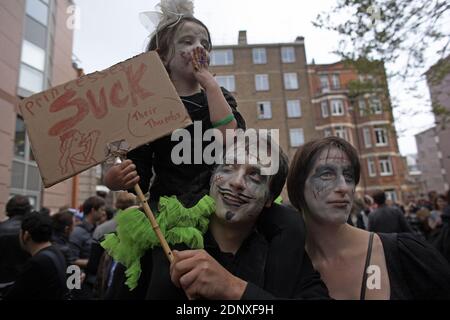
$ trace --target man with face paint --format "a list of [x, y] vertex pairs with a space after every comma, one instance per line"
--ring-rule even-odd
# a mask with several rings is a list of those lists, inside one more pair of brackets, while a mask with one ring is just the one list
[[[287, 263], [289, 261], [281, 261], [269, 249], [268, 243], [259, 230], [258, 220], [262, 214], [276, 214], [283, 210], [290, 210], [272, 202], [280, 194], [287, 174], [287, 158], [281, 150], [273, 145], [270, 153], [279, 152], [280, 165], [277, 173], [273, 175], [262, 175], [262, 169], [270, 164], [263, 164], [256, 154], [252, 154], [248, 146], [238, 146], [228, 150], [223, 164], [217, 167], [211, 179], [210, 195], [215, 199], [216, 209], [210, 220], [209, 230], [205, 236], [205, 250], [196, 250], [174, 251], [175, 262], [170, 266], [171, 280], [177, 287], [181, 288], [189, 299], [260, 299], [283, 298], [328, 298], [327, 289], [319, 279], [319, 275], [313, 269], [310, 261], [304, 251], [290, 272], [282, 276], [296, 284], [290, 293], [283, 292], [283, 288], [272, 287], [273, 279], [281, 275], [275, 275], [273, 265]], [[246, 156], [245, 164], [237, 164], [239, 156]], [[290, 244], [286, 241], [283, 247], [288, 248]], [[297, 239], [301, 240], [301, 235], [297, 235]]]
[[355, 195], [355, 189], [360, 177], [360, 165], [357, 153], [353, 146], [343, 139], [334, 136], [305, 143], [297, 152], [292, 162], [287, 184], [289, 197], [293, 205], [303, 213], [307, 229], [306, 249], [316, 270], [320, 272], [322, 278], [328, 288], [332, 298], [350, 300], [363, 299], [450, 299], [450, 268], [444, 259], [433, 247], [408, 233], [393, 234], [371, 233], [354, 227], [346, 223], [350, 213]]

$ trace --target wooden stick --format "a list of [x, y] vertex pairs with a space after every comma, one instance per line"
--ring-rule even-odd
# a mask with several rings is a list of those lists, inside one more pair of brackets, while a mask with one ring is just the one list
[[144, 208], [145, 213], [149, 220], [155, 233], [170, 263], [172, 263], [174, 258], [170, 248], [156, 220], [140, 187], [138, 183], [134, 187], [134, 189], [138, 197]]

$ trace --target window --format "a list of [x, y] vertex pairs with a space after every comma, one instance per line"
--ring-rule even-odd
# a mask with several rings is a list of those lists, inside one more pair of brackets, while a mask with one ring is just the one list
[[388, 145], [387, 131], [385, 128], [379, 127], [374, 127], [376, 146], [384, 146]]
[[394, 202], [398, 201], [397, 200], [396, 191], [394, 190], [386, 190], [386, 192], [385, 190], [386, 200], [390, 200]]
[[255, 83], [256, 91], [268, 91], [269, 89], [269, 76], [266, 74], [259, 74], [255, 75]]
[[284, 73], [284, 85], [286, 90], [295, 90], [299, 88], [298, 82], [297, 73]]
[[372, 146], [372, 142], [370, 128], [365, 127], [364, 129], [363, 127], [363, 135], [365, 147], [368, 148]]
[[343, 100], [336, 99], [332, 99], [334, 100], [331, 100], [331, 113], [333, 116], [337, 116], [344, 115], [344, 107]]
[[339, 75], [337, 74], [333, 74], [332, 77], [332, 84], [334, 89], [339, 89], [340, 87], [340, 82]]
[[374, 159], [372, 157], [368, 157], [370, 158], [367, 158], [368, 167], [368, 171], [369, 177], [375, 177], [376, 175], [376, 168]]
[[295, 51], [294, 47], [282, 47], [281, 50], [282, 62], [285, 63], [294, 63], [296, 60], [295, 55]]
[[336, 136], [343, 139], [348, 141], [348, 137], [347, 130], [345, 127], [341, 126], [337, 126], [336, 128], [335, 126], [335, 136]]
[[210, 55], [211, 59], [211, 64], [212, 66], [225, 65], [231, 65], [234, 63], [233, 58], [233, 51], [230, 49], [227, 49], [223, 50], [213, 50]]
[[358, 104], [359, 104], [360, 116], [364, 116], [366, 113], [366, 105], [365, 100], [366, 99], [363, 98], [359, 99]]
[[298, 147], [304, 144], [304, 133], [302, 128], [297, 128], [293, 129], [290, 129], [290, 142], [292, 147]]
[[381, 102], [379, 98], [373, 98], [370, 100], [370, 104], [371, 110], [374, 114], [381, 114], [382, 112], [382, 107]]
[[23, 37], [32, 43], [44, 49], [46, 48], [47, 40], [47, 28], [33, 19], [27, 16], [26, 15], [25, 24], [25, 29], [24, 34], [26, 35]]
[[391, 161], [390, 157], [381, 157], [379, 158], [380, 170], [380, 175], [383, 176], [388, 176], [393, 174]]
[[233, 75], [228, 75], [226, 76], [217, 76], [215, 77], [219, 85], [224, 88], [231, 92], [235, 92], [235, 76]]
[[258, 119], [271, 119], [272, 117], [271, 102], [269, 101], [262, 101], [264, 102], [259, 102], [257, 103], [258, 111]]
[[287, 103], [287, 113], [289, 118], [297, 118], [301, 117], [302, 114], [301, 109], [301, 105], [300, 100], [288, 100]]
[[320, 77], [320, 81], [321, 89], [329, 89], [329, 82], [328, 75], [321, 75]]
[[28, 66], [22, 63], [20, 68], [19, 83], [19, 87], [24, 89], [32, 93], [41, 92], [44, 88], [44, 77], [43, 73]]
[[27, 15], [28, 15], [35, 19], [42, 24], [46, 26], [48, 21], [48, 6], [41, 1], [39, 0], [26, 0], [26, 11]]
[[24, 39], [22, 47], [21, 60], [21, 61], [32, 67], [41, 71], [44, 71], [45, 67], [45, 51], [41, 48], [25, 40]]
[[323, 118], [327, 118], [329, 116], [328, 101], [327, 102], [326, 100], [321, 102], [321, 110], [322, 116]]
[[327, 137], [332, 136], [332, 130], [328, 128], [326, 129], [324, 129], [324, 137]]
[[16, 117], [16, 128], [14, 140], [15, 140], [14, 149], [14, 156], [11, 168], [11, 186], [10, 190], [11, 194], [21, 194], [27, 196], [33, 200], [36, 209], [39, 205], [41, 194], [41, 179], [37, 165], [34, 160], [29, 141], [26, 134], [24, 121], [20, 117]]
[[255, 48], [252, 50], [253, 56], [253, 63], [256, 64], [266, 64], [267, 62], [266, 48]]

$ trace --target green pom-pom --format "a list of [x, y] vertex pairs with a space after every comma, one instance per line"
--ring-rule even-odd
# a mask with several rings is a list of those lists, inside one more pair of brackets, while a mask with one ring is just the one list
[[[146, 215], [137, 208], [132, 208], [119, 212], [115, 217], [117, 224], [116, 234], [109, 234], [101, 244], [114, 260], [123, 264], [126, 268], [127, 286], [132, 290], [136, 288], [141, 272], [140, 259], [149, 248], [153, 248], [160, 245], [155, 233]], [[200, 249], [204, 247], [203, 239], [203, 235], [208, 229], [210, 215], [214, 212], [215, 208], [214, 200], [208, 196], [204, 196], [193, 208], [186, 208], [174, 197], [160, 197], [160, 211], [157, 217], [157, 221], [161, 231], [168, 243], [172, 245], [182, 243], [193, 249]]]

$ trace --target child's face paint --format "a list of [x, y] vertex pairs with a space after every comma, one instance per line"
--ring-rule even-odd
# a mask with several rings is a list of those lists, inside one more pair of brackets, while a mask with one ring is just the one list
[[308, 212], [313, 219], [317, 219], [323, 222], [328, 222], [342, 224], [346, 222], [350, 213], [354, 198], [355, 188], [355, 182], [354, 171], [347, 155], [337, 148], [324, 149], [315, 161], [314, 165], [305, 183], [305, 192], [304, 196], [308, 207]]
[[254, 223], [261, 212], [268, 199], [269, 191], [269, 177], [261, 174], [261, 165], [255, 160], [256, 164], [238, 164], [234, 161], [235, 164], [222, 164], [216, 171], [212, 179], [210, 194], [215, 200], [216, 204], [216, 216], [221, 219], [233, 223]]
[[192, 57], [196, 48], [204, 48], [200, 54], [202, 60], [209, 61], [209, 56], [208, 51], [210, 48], [207, 32], [205, 28], [198, 24], [193, 22], [187, 21], [176, 32], [174, 39], [174, 55], [169, 64], [170, 69], [172, 74], [186, 74], [184, 73], [193, 74]]

